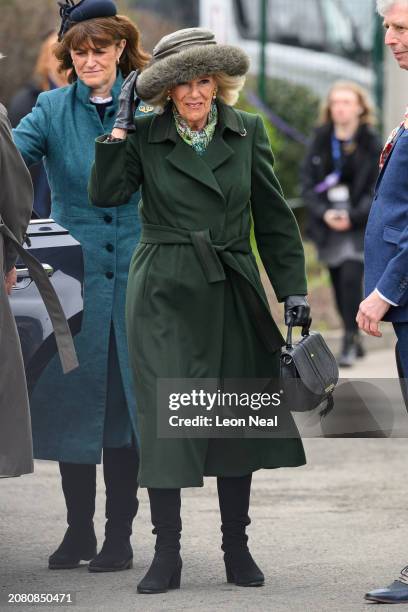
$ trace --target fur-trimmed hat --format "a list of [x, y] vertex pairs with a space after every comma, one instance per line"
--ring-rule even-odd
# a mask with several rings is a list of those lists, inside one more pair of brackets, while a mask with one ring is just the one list
[[142, 71], [137, 80], [137, 94], [146, 102], [155, 102], [165, 89], [170, 89], [180, 83], [188, 82], [204, 75], [209, 75], [223, 72], [230, 76], [244, 76], [249, 68], [249, 59], [246, 53], [238, 47], [229, 45], [218, 44], [213, 33], [203, 28], [186, 28], [164, 36], [154, 48], [151, 63]]

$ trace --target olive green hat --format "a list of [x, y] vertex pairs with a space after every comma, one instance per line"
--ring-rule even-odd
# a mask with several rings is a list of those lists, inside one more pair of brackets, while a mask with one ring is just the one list
[[229, 45], [218, 44], [213, 33], [207, 29], [199, 28], [187, 28], [175, 32], [163, 37], [154, 48], [151, 63], [142, 71], [137, 80], [137, 93], [144, 101], [153, 102], [159, 98], [165, 89], [169, 89], [180, 83], [188, 82], [204, 75], [210, 75], [222, 72], [230, 76], [244, 76], [249, 68], [249, 59], [246, 53], [238, 47]]

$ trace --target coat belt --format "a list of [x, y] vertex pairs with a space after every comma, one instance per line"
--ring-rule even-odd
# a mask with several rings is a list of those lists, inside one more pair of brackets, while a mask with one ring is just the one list
[[212, 242], [209, 229], [195, 231], [191, 231], [164, 226], [157, 225], [145, 224], [142, 229], [142, 233], [140, 242], [147, 244], [191, 244], [194, 248], [197, 257], [201, 265], [208, 283], [213, 283], [223, 281], [226, 279], [225, 271], [221, 261], [224, 252], [239, 252], [247, 254], [251, 253], [250, 243], [249, 235], [240, 236], [229, 241], [222, 243]]
[[0, 223], [0, 232], [4, 237], [12, 242], [15, 249], [27, 267], [31, 277], [35, 283], [43, 300], [52, 323], [54, 329], [56, 342], [62, 367], [64, 374], [68, 373], [79, 366], [77, 357], [71, 333], [63, 310], [56, 292], [40, 262], [24, 248], [6, 225]]
[[[149, 224], [143, 224], [140, 243], [147, 244], [191, 244], [202, 267], [205, 276], [208, 283], [214, 283], [226, 280], [224, 265], [229, 265], [227, 258], [224, 258], [224, 253], [233, 252], [251, 254], [250, 235], [239, 236], [227, 242], [212, 242], [209, 229], [190, 231], [174, 227]], [[243, 274], [238, 273], [236, 269], [229, 267], [243, 298], [252, 315], [252, 319], [260, 337], [269, 351], [274, 352], [283, 344], [284, 340], [277, 342], [276, 335], [277, 328], [269, 311], [258, 293]]]

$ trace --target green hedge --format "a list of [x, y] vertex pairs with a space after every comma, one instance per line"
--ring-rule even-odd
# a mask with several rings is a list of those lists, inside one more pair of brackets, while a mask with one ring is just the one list
[[[306, 136], [310, 135], [316, 122], [320, 100], [309, 88], [291, 83], [291, 82], [279, 79], [267, 79], [266, 103], [275, 114]], [[300, 193], [299, 171], [305, 152], [304, 145], [294, 141], [279, 131], [263, 116], [268, 132], [275, 158], [275, 170], [287, 199], [298, 198]], [[244, 90], [238, 104], [238, 108], [263, 115], [258, 109], [248, 103]], [[247, 82], [246, 89], [256, 91], [256, 80], [251, 76]]]

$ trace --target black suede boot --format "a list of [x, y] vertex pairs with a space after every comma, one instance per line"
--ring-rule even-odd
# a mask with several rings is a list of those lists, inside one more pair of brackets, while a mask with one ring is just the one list
[[182, 525], [180, 515], [181, 502], [180, 489], [152, 489], [148, 489], [150, 501], [152, 523], [154, 527], [153, 532], [156, 536], [155, 555], [148, 571], [137, 587], [138, 593], [149, 594], [163, 593], [170, 589], [176, 589], [180, 587], [182, 561], [180, 555], [180, 541]]
[[106, 512], [105, 539], [101, 551], [89, 564], [88, 569], [92, 572], [107, 572], [118, 571], [133, 568], [133, 552], [130, 541], [130, 537], [132, 533], [132, 522], [137, 513], [138, 507], [137, 493], [138, 487], [137, 478], [138, 474], [139, 460], [137, 448], [133, 447], [125, 448], [106, 448], [103, 452], [103, 463], [106, 492]]
[[248, 537], [245, 532], [246, 527], [251, 523], [248, 515], [252, 474], [242, 477], [217, 477], [217, 484], [222, 525], [221, 530], [223, 535], [221, 548], [224, 552], [224, 559], [226, 570], [227, 582], [246, 587], [253, 586], [262, 586], [264, 582], [264, 575], [251, 556], [247, 545]]
[[95, 556], [97, 543], [94, 530], [93, 519], [95, 508], [96, 482], [96, 466], [92, 464], [81, 464], [59, 463], [62, 482], [62, 487], [66, 503], [68, 528], [59, 547], [49, 558], [49, 569], [72, 569], [78, 567], [81, 560], [88, 561]]

